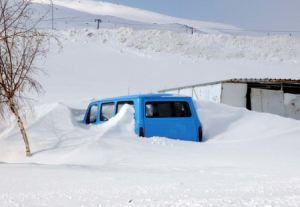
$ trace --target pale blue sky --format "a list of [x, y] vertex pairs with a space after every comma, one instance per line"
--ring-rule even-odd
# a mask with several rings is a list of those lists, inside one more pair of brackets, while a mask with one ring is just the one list
[[200, 20], [217, 22], [230, 24], [244, 28], [249, 29], [276, 30], [300, 30], [300, 0], [106, 0], [106, 1], [130, 6], [140, 8], [157, 12], [173, 16]]

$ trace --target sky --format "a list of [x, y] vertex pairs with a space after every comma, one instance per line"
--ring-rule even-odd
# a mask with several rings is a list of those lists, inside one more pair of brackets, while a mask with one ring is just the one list
[[265, 30], [300, 30], [300, 0], [106, 0], [104, 1], [130, 6], [178, 17], [199, 20], [216, 22], [230, 24], [244, 29]]

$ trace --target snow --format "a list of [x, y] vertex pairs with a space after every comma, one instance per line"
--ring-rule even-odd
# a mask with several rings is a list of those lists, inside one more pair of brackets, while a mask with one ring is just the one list
[[1, 206], [17, 206], [23, 204], [33, 206], [91, 206], [232, 206], [274, 205], [283, 206], [299, 206], [300, 183], [299, 172], [300, 168], [298, 160], [300, 155], [298, 135], [300, 131], [300, 121], [282, 118], [274, 115], [250, 112], [246, 110], [207, 102], [197, 102], [198, 111], [205, 128], [205, 143], [199, 143], [178, 141], [162, 138], [142, 139], [133, 134], [133, 110], [129, 107], [124, 107], [118, 115], [104, 125], [92, 126], [86, 126], [79, 123], [85, 111], [80, 108], [70, 108], [62, 104], [51, 104], [38, 106], [34, 117], [30, 117], [27, 124], [34, 154], [30, 159], [23, 157], [23, 147], [20, 136], [13, 131], [0, 139], [1, 174], [0, 202]]
[[[60, 6], [61, 16], [65, 10], [68, 16], [89, 13], [89, 18], [94, 18], [93, 14], [110, 15], [109, 20], [121, 21], [120, 26], [137, 19], [144, 23], [140, 28], [108, 27], [96, 30], [82, 24], [75, 28], [75, 23], [63, 30], [53, 32], [61, 42], [62, 48], [51, 42], [50, 52], [45, 60], [39, 60], [37, 64], [48, 73], [40, 78], [46, 92], [41, 96], [31, 96], [36, 100], [32, 109], [25, 107], [22, 114], [26, 116], [26, 125], [33, 153], [32, 157], [24, 158], [24, 146], [14, 118], [10, 117], [0, 123], [0, 206], [10, 207], [21, 206], [27, 207], [46, 206], [221, 206], [300, 206], [300, 121], [264, 113], [251, 112], [244, 109], [202, 101], [194, 103], [204, 128], [204, 143], [187, 142], [158, 137], [148, 139], [137, 137], [133, 132], [134, 121], [132, 108], [125, 106], [113, 119], [102, 125], [83, 125], [82, 120], [88, 103], [95, 99], [120, 95], [154, 92], [161, 89], [232, 78], [299, 78], [300, 40], [295, 37], [273, 36], [262, 37], [254, 36], [234, 36], [210, 30], [209, 24], [205, 23], [206, 34], [191, 34], [174, 31], [174, 27], [168, 30], [157, 28], [146, 29], [146, 24], [155, 20], [160, 24], [178, 23], [188, 24], [195, 21], [179, 19], [103, 2], [98, 2], [101, 6], [95, 6], [95, 1], [54, 1]], [[298, 96], [290, 96], [285, 99], [290, 104], [298, 104]]]
[[[149, 30], [151, 31], [136, 31], [125, 28], [115, 30], [105, 29], [98, 30], [88, 29], [71, 30], [55, 32], [63, 44], [61, 50], [53, 46], [46, 60], [41, 62], [41, 67], [46, 69], [47, 75], [41, 76], [46, 95], [37, 98], [44, 102], [55, 100], [70, 104], [80, 101], [88, 101], [93, 98], [100, 98], [124, 95], [154, 92], [168, 88], [235, 78], [300, 78], [299, 68], [300, 52], [299, 39], [286, 37], [238, 37], [239, 41], [234, 36], [218, 35], [191, 35]], [[275, 41], [281, 44], [274, 44]]]
[[[111, 16], [133, 21], [137, 21], [150, 24], [156, 23], [163, 24], [171, 24], [176, 23], [193, 27], [205, 32], [212, 33], [220, 33], [220, 31], [227, 30], [237, 29], [236, 27], [229, 25], [222, 24], [210, 22], [206, 22], [190, 20], [177, 18], [139, 9], [110, 3], [101, 1], [86, 0], [82, 1], [74, 0], [53, 0], [53, 3], [57, 6], [63, 7], [74, 10], [90, 14], [97, 15], [100, 17], [107, 16]], [[49, 5], [49, 0], [35, 0], [32, 2], [39, 3]], [[124, 24], [132, 24], [132, 22], [126, 22], [125, 20]], [[75, 12], [76, 15], [71, 15], [76, 17], [78, 13]], [[65, 17], [67, 16], [65, 13]]]
[[[55, 5], [54, 10], [53, 27], [57, 30], [73, 29], [86, 28], [95, 29], [97, 26], [95, 19], [100, 19], [101, 21], [99, 27], [109, 29], [115, 29], [123, 27], [131, 28], [137, 30], [148, 30], [152, 29], [164, 31], [171, 31], [181, 33], [192, 33], [192, 28], [186, 25], [177, 23], [147, 23], [136, 20], [130, 20], [113, 16], [107, 15], [98, 15], [76, 10], [68, 8]], [[35, 4], [31, 7], [37, 12], [35, 13], [36, 17], [45, 16], [38, 25], [38, 28], [47, 30], [52, 28], [52, 16], [51, 9], [49, 5], [39, 4]], [[193, 30], [198, 33], [203, 33], [203, 31], [197, 30]]]

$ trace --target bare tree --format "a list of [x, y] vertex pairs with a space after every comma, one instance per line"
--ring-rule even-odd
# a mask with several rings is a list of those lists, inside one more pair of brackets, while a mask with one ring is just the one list
[[44, 56], [46, 52], [45, 42], [48, 38], [48, 35], [37, 30], [36, 27], [37, 23], [42, 19], [38, 18], [32, 18], [33, 13], [30, 7], [33, 3], [29, 0], [0, 0], [0, 114], [2, 117], [7, 108], [12, 112], [16, 119], [26, 147], [26, 156], [31, 156], [31, 152], [29, 143], [23, 120], [20, 113], [20, 109], [26, 99], [26, 97], [31, 90], [38, 92], [41, 90], [41, 86], [37, 79], [37, 76], [40, 71], [34, 64], [36, 59], [41, 56]]

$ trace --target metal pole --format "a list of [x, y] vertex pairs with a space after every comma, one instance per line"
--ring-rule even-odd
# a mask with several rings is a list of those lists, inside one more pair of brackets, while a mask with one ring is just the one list
[[52, 30], [54, 30], [54, 7], [53, 0], [51, 0], [51, 18], [52, 26]]
[[100, 27], [100, 23], [103, 21], [100, 19], [95, 19], [95, 22], [97, 22], [97, 29], [101, 28]]

